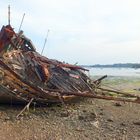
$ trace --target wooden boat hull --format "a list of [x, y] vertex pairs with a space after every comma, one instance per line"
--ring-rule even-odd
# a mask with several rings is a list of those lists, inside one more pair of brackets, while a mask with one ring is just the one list
[[11, 95], [13, 94], [12, 91], [11, 91], [7, 88], [1, 85], [0, 86], [0, 103], [5, 104], [22, 104], [27, 102], [23, 100], [19, 98], [16, 98], [18, 97]]

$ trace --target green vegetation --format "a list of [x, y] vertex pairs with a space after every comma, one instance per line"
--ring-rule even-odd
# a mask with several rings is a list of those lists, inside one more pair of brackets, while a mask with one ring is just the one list
[[[133, 77], [117, 76], [111, 76], [107, 77], [107, 78], [103, 80], [101, 85], [106, 87], [108, 88], [124, 91], [130, 93], [132, 93], [139, 92], [140, 86], [140, 78], [138, 77]], [[99, 78], [99, 76], [95, 76], [91, 78], [94, 79], [94, 80]]]

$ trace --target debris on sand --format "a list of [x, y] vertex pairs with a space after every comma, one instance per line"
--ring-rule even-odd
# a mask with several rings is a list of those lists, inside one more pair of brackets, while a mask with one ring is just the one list
[[[3, 26], [0, 32], [0, 95], [1, 93], [0, 102], [10, 102], [11, 98], [14, 103], [23, 102], [27, 102], [29, 107], [29, 104], [33, 102], [39, 104], [45, 104], [49, 102], [61, 102], [63, 103], [77, 97], [85, 97], [101, 99], [121, 101], [140, 103], [140, 97], [135, 95], [130, 94], [115, 90], [107, 89], [101, 87], [101, 81], [108, 76], [106, 75], [94, 81], [89, 78], [84, 72], [89, 70], [79, 66], [63, 63], [59, 61], [50, 59], [41, 55], [36, 51], [35, 47], [30, 39], [25, 36], [21, 30], [16, 34], [9, 22], [8, 26]], [[115, 96], [112, 96], [108, 93], [112, 92], [116, 94]]]

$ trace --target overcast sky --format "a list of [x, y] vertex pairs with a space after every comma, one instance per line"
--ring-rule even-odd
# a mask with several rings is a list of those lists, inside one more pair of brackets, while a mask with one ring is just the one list
[[0, 26], [7, 24], [7, 8], [10, 3], [11, 9], [11, 25], [14, 27], [15, 31], [18, 31], [22, 17], [24, 13], [26, 14], [24, 20], [23, 24], [22, 29], [25, 35], [32, 40], [36, 47], [38, 52], [41, 52], [48, 29], [50, 30], [47, 43], [43, 55], [48, 57], [74, 64], [74, 63], [78, 62], [78, 64], [110, 64], [114, 63], [135, 62], [140, 63], [140, 0], [0, 0]]

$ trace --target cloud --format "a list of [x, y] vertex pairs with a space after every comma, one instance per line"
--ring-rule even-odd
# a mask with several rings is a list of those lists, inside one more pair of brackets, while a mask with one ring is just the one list
[[140, 11], [140, 0], [119, 0], [115, 1], [109, 0], [104, 1], [104, 0], [67, 0], [41, 0], [37, 1], [33, 0], [28, 1], [26, 0], [14, 1], [6, 0], [0, 2], [1, 7], [0, 14], [0, 25], [7, 23], [7, 7], [9, 3], [11, 6], [11, 22], [17, 32], [22, 18], [23, 13], [26, 13], [25, 18], [23, 24], [22, 29], [27, 36], [32, 39], [32, 40], [37, 47], [37, 51], [41, 52], [45, 37], [49, 28], [50, 30], [48, 41], [45, 48], [44, 55], [71, 63], [79, 62], [79, 64], [106, 63], [126, 61], [130, 62], [132, 61], [139, 62], [140, 42], [140, 17], [139, 19]]

